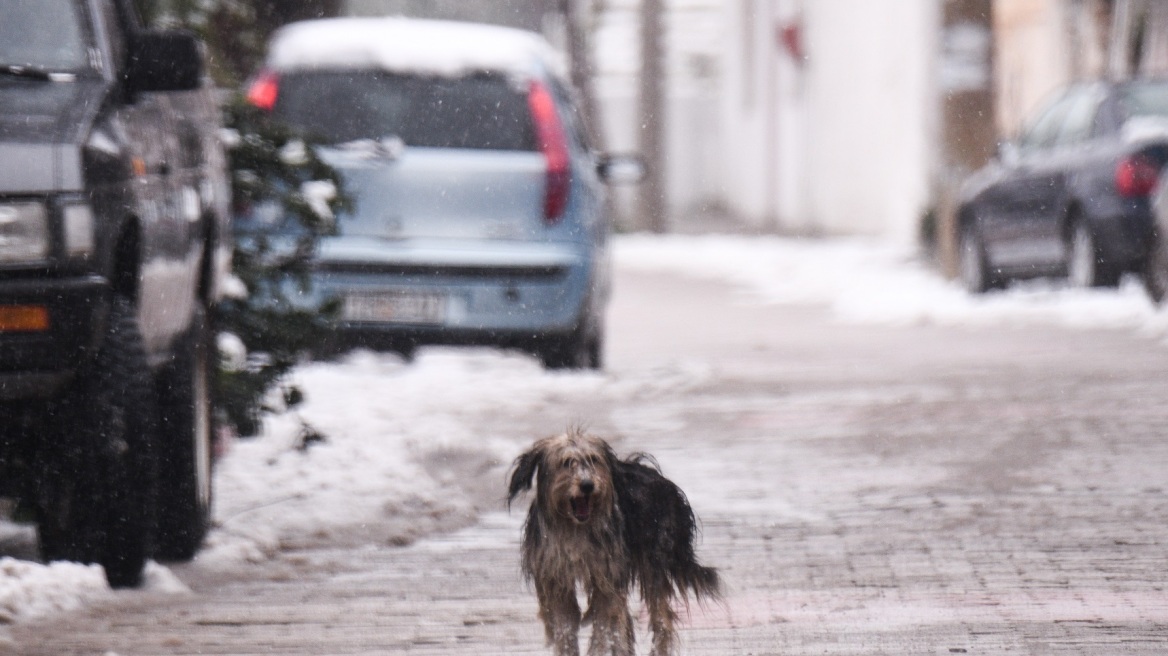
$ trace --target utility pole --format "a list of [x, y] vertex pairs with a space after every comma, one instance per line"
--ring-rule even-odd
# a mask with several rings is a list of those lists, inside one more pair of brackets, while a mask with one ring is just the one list
[[592, 59], [590, 42], [592, 7], [591, 0], [560, 0], [560, 12], [565, 20], [567, 45], [570, 62], [570, 76], [572, 84], [579, 94], [582, 113], [586, 118], [586, 130], [593, 146], [603, 151], [604, 147], [602, 141], [603, 131], [598, 123], [600, 119], [598, 106], [595, 98], [594, 81], [595, 72]]
[[957, 270], [959, 227], [955, 213], [955, 197], [961, 180], [991, 159], [996, 151], [997, 139], [995, 113], [992, 0], [944, 0], [941, 17], [942, 53], [938, 85], [941, 108], [941, 151], [937, 184], [938, 198], [936, 246], [941, 267], [947, 275], [955, 275]]
[[645, 159], [647, 171], [640, 188], [639, 206], [641, 218], [649, 230], [656, 233], [664, 233], [667, 228], [667, 214], [664, 183], [665, 153], [664, 139], [666, 122], [665, 101], [665, 82], [662, 16], [662, 0], [642, 0], [641, 22], [640, 123], [640, 144], [641, 156]]
[[1133, 17], [1135, 13], [1132, 0], [1117, 0], [1113, 8], [1108, 58], [1108, 74], [1111, 79], [1122, 80], [1130, 77], [1132, 72], [1131, 57], [1131, 44]]

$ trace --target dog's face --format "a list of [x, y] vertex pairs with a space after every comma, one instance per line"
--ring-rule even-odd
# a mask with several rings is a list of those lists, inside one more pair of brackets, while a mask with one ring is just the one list
[[613, 487], [610, 463], [615, 457], [610, 447], [602, 439], [574, 432], [537, 441], [528, 452], [518, 458], [510, 484], [510, 499], [514, 499], [523, 489], [530, 489], [532, 477], [537, 474], [537, 500], [546, 515], [581, 525], [607, 516], [611, 511], [613, 500]]

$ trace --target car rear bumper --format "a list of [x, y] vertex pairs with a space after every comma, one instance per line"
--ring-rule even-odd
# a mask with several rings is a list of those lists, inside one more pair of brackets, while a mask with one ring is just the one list
[[1082, 198], [1082, 213], [1089, 220], [1102, 261], [1113, 267], [1130, 270], [1141, 266], [1146, 257], [1154, 236], [1154, 216], [1150, 197], [1122, 197], [1110, 190], [1109, 192], [1086, 195]]
[[479, 244], [474, 246], [401, 244], [397, 247], [366, 251], [355, 249], [323, 253], [314, 270], [312, 294], [315, 303], [322, 304], [334, 299], [340, 301], [342, 310], [337, 325], [339, 334], [370, 342], [404, 340], [414, 344], [462, 343], [516, 345], [571, 332], [598, 291], [597, 253], [573, 244]]
[[107, 305], [109, 286], [104, 278], [87, 277], [64, 279], [11, 280], [0, 281], [0, 308], [43, 308], [47, 313], [47, 326], [42, 329], [9, 326], [0, 330], [0, 401], [19, 400], [50, 397], [68, 382], [78, 365], [84, 361], [94, 342]]
[[1118, 213], [1095, 222], [1095, 233], [1102, 260], [1124, 268], [1138, 268], [1146, 258], [1154, 236], [1154, 221], [1150, 209], [1142, 207], [1135, 211]]

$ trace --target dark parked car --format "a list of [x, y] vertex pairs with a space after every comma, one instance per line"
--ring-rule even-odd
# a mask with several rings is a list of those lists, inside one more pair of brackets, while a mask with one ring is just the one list
[[201, 45], [188, 33], [143, 30], [136, 21], [131, 0], [40, 0], [0, 2], [0, 496], [17, 497], [36, 519], [44, 558], [100, 563], [115, 587], [138, 585], [147, 558], [190, 559], [198, 548], [209, 525], [211, 496], [210, 338], [207, 319], [230, 261], [228, 180], [219, 138], [218, 110], [204, 81]]
[[[639, 171], [639, 160], [603, 156], [590, 148], [581, 113], [565, 78], [562, 60], [542, 37], [530, 32], [490, 25], [397, 18], [349, 18], [308, 21], [284, 27], [273, 39], [268, 59], [249, 91], [251, 101], [294, 128], [325, 143], [319, 155], [339, 172], [355, 207], [337, 217], [337, 235], [324, 239], [315, 258], [312, 291], [302, 299], [308, 307], [338, 300], [342, 310], [336, 333], [341, 347], [359, 345], [409, 352], [419, 344], [479, 344], [518, 348], [533, 352], [550, 368], [601, 368], [605, 313], [610, 287], [608, 239], [611, 228], [604, 189], [620, 168]], [[239, 238], [287, 229], [277, 207], [254, 207], [236, 217]]]
[[1120, 82], [1077, 83], [1059, 93], [1039, 111], [1016, 142], [1003, 144], [997, 159], [968, 178], [961, 192], [958, 207], [960, 277], [969, 291], [978, 293], [1017, 278], [1065, 274], [1076, 287], [1115, 286], [1125, 271], [1144, 275], [1154, 235], [1151, 198], [1160, 170], [1168, 159], [1168, 80], [1143, 79]]

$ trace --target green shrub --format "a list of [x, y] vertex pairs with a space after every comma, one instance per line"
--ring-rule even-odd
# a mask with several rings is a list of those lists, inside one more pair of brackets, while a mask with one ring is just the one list
[[[306, 351], [326, 338], [338, 308], [336, 302], [321, 308], [307, 308], [296, 298], [310, 289], [309, 264], [320, 238], [335, 233], [335, 214], [348, 205], [337, 172], [316, 156], [314, 145], [237, 96], [226, 106], [224, 124], [230, 137], [228, 155], [233, 187], [233, 208], [237, 215], [274, 202], [284, 222], [277, 232], [236, 233], [232, 270], [243, 288], [223, 301], [216, 312], [216, 331], [236, 336], [246, 351], [243, 362], [223, 357], [217, 375], [216, 405], [241, 435], [253, 435], [258, 430], [265, 399], [303, 357]], [[284, 398], [299, 399], [299, 391], [285, 390]]]

